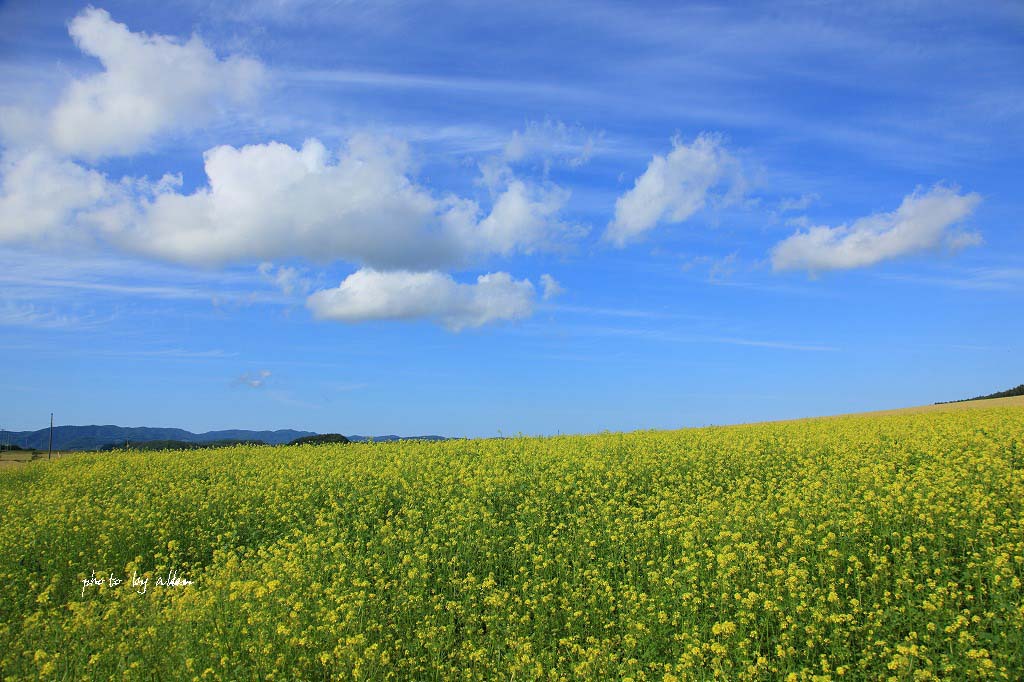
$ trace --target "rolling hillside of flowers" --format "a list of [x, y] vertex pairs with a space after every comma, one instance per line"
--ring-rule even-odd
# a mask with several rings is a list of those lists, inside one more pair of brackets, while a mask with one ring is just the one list
[[0, 679], [64, 679], [364, 679], [669, 680], [712, 679], [1024, 679], [1024, 408], [985, 409], [594, 436], [278, 447], [240, 446], [204, 451], [84, 454], [0, 470]]

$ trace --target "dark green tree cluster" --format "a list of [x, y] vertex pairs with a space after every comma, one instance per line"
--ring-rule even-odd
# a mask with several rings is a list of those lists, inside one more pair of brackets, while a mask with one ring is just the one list
[[291, 445], [297, 445], [310, 444], [315, 445], [333, 443], [348, 443], [352, 442], [348, 438], [341, 434], [318, 434], [316, 435], [302, 437], [295, 439], [288, 444]]
[[1013, 388], [1007, 390], [984, 396], [973, 398], [971, 400], [991, 399], [1024, 395], [1024, 383]]
[[935, 404], [947, 404], [951, 402], [965, 402], [979, 400], [983, 400], [1000, 398], [1018, 396], [1024, 395], [1024, 383], [1013, 388], [987, 395], [978, 396], [971, 398], [952, 401], [941, 402]]

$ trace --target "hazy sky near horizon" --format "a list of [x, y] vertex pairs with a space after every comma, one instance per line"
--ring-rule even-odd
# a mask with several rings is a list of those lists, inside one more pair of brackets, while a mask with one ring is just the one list
[[41, 429], [53, 411], [59, 424], [275, 429], [466, 436], [670, 428], [887, 408], [990, 393], [1024, 382], [1022, 304], [1024, 300], [1024, 40], [1024, 8], [1018, 3], [644, 3], [576, 2], [465, 3], [265, 1], [235, 4], [169, 0], [164, 3], [5, 2], [0, 9], [0, 428]]

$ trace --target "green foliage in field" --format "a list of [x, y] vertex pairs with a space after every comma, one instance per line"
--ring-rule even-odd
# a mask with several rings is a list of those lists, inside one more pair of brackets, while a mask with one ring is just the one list
[[[1024, 670], [1024, 410], [1014, 408], [581, 437], [275, 448], [75, 456], [0, 472], [0, 665], [5, 679], [636, 679], [1022, 679]], [[128, 580], [118, 587], [83, 585], [93, 572]], [[158, 587], [172, 569], [195, 584]], [[130, 584], [132, 574], [149, 580], [145, 594]]]
[[211, 448], [224, 448], [236, 445], [268, 445], [260, 440], [242, 441], [230, 439], [215, 441], [203, 441], [197, 442], [174, 440], [157, 440], [109, 444], [98, 449], [107, 452], [124, 449], [148, 451], [171, 450], [185, 450]]

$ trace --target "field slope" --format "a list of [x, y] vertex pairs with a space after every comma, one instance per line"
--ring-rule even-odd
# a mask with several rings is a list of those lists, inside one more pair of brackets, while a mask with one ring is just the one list
[[1024, 396], [1013, 396], [1008, 397], [989, 399], [975, 399], [963, 401], [941, 403], [856, 413], [808, 417], [796, 419], [780, 420], [774, 423], [806, 421], [820, 419], [830, 419], [856, 417], [873, 417], [906, 414], [951, 412], [967, 410], [990, 410], [994, 408], [1024, 408]]
[[[819, 419], [797, 422], [595, 436], [275, 448], [242, 446], [206, 451], [80, 455], [0, 471], [0, 674], [3, 679], [758, 679], [1024, 679], [1024, 409], [992, 406], [977, 409]], [[156, 585], [174, 571], [194, 584]], [[145, 592], [131, 580], [147, 579]]]

